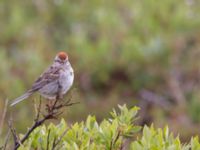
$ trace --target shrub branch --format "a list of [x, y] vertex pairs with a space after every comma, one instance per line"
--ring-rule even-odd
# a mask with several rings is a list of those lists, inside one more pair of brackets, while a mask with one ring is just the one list
[[26, 132], [24, 136], [20, 139], [18, 137], [15, 129], [14, 129], [11, 120], [9, 123], [9, 127], [11, 132], [13, 136], [14, 142], [14, 146], [13, 150], [17, 150], [20, 146], [22, 144], [27, 140], [30, 135], [36, 128], [40, 126], [46, 121], [52, 119], [58, 119], [56, 118], [62, 114], [62, 112], [60, 110], [65, 107], [71, 106], [80, 102], [72, 103], [71, 101], [71, 97], [67, 102], [63, 103], [57, 105], [57, 104], [59, 100], [60, 99], [56, 99], [52, 106], [47, 105], [47, 114], [43, 115], [45, 114], [41, 115], [43, 116], [40, 120], [41, 114], [41, 97], [40, 99], [39, 106], [38, 106], [36, 114], [36, 118], [34, 119], [34, 123], [30, 129]]

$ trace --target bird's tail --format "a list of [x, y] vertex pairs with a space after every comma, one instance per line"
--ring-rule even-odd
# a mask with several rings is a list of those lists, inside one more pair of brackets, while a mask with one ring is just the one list
[[27, 91], [26, 93], [19, 97], [13, 100], [10, 106], [13, 106], [18, 103], [26, 99], [31, 95], [34, 93], [30, 91]]

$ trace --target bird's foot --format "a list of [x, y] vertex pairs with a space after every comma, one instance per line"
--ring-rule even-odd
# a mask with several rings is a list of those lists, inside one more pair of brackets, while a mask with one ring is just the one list
[[46, 111], [48, 111], [48, 113], [52, 112], [52, 107], [48, 104], [46, 104]]
[[49, 113], [53, 112], [57, 110], [56, 104], [58, 103], [58, 99], [54, 100], [49, 100], [47, 104], [46, 105], [46, 109], [48, 112]]
[[53, 110], [54, 104], [52, 100], [49, 100], [47, 104], [46, 105], [46, 109], [48, 112], [49, 113], [53, 112]]

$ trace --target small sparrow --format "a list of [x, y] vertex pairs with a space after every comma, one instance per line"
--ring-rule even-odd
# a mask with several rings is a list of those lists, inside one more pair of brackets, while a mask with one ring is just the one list
[[67, 53], [63, 52], [59, 52], [56, 56], [52, 65], [37, 79], [29, 90], [21, 96], [15, 99], [11, 104], [11, 106], [12, 106], [20, 102], [25, 99], [26, 99], [34, 93], [38, 91], [42, 97], [43, 97], [49, 100], [62, 99], [64, 94], [66, 94], [68, 90], [69, 90], [73, 83], [74, 78], [74, 74], [73, 69], [71, 66], [70, 62], [69, 62]]

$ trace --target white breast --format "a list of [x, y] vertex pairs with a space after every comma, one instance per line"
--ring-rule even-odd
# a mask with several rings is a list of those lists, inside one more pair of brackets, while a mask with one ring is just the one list
[[72, 68], [70, 64], [69, 63], [69, 67], [68, 65], [67, 68], [62, 70], [60, 76], [59, 80], [59, 84], [60, 84], [62, 88], [61, 90], [62, 92], [60, 93], [64, 94], [69, 90], [73, 83], [74, 79], [74, 73]]

